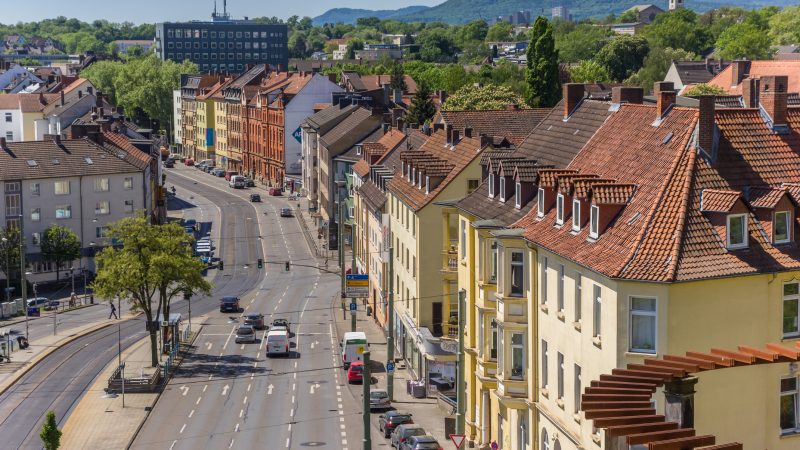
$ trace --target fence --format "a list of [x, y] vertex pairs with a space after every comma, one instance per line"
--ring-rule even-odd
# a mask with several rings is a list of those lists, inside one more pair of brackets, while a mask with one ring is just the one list
[[[148, 377], [128, 378], [124, 378], [124, 385], [125, 393], [146, 393], [155, 392], [161, 386], [162, 374], [161, 370], [156, 370], [153, 374]], [[121, 369], [119, 366], [108, 380], [108, 392], [122, 392], [122, 388], [123, 382], [121, 374]]]

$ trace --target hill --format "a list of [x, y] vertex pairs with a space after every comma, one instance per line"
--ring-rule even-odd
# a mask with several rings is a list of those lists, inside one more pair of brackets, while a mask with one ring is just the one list
[[313, 18], [313, 22], [314, 26], [320, 26], [326, 23], [343, 23], [354, 24], [358, 18], [369, 17], [377, 17], [382, 20], [387, 19], [394, 18], [398, 16], [413, 16], [426, 10], [428, 6], [411, 6], [395, 10], [373, 10], [345, 8], [337, 8], [329, 10], [321, 15]]

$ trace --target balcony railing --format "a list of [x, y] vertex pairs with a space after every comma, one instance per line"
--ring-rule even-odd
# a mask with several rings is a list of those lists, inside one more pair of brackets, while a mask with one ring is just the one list
[[457, 253], [448, 251], [443, 253], [443, 263], [442, 270], [448, 272], [457, 272], [458, 268], [458, 257]]

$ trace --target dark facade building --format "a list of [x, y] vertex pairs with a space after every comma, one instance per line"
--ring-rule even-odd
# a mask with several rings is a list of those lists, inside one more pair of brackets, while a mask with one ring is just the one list
[[267, 64], [273, 67], [281, 66], [285, 69], [288, 65], [288, 29], [286, 25], [274, 25], [262, 24], [246, 19], [233, 21], [227, 13], [217, 14], [215, 10], [211, 21], [194, 21], [178, 23], [160, 23], [156, 25], [156, 35], [155, 46], [156, 52], [162, 60], [173, 60], [179, 62], [188, 60], [198, 65], [201, 71], [214, 73], [218, 72], [239, 73], [246, 71], [248, 65]]

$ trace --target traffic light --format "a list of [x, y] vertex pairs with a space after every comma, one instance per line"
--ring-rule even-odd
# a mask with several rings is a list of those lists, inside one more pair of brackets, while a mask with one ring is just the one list
[[263, 267], [263, 259], [259, 258], [257, 261], [257, 267], [258, 269], [262, 269]]
[[221, 260], [219, 260], [218, 265], [218, 270], [223, 271], [224, 269], [224, 262]]
[[285, 271], [288, 272], [290, 271], [290, 263], [291, 262], [287, 261], [285, 263]]

